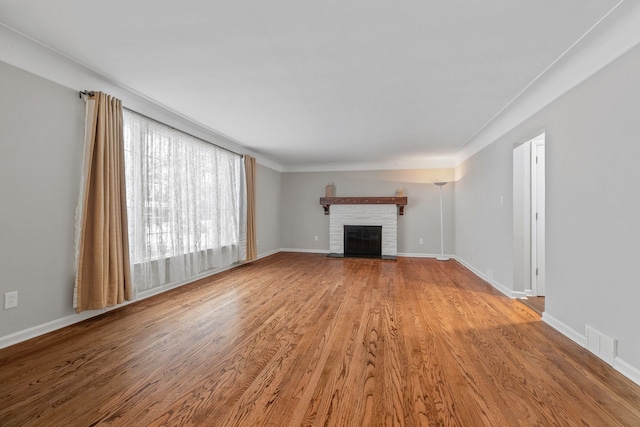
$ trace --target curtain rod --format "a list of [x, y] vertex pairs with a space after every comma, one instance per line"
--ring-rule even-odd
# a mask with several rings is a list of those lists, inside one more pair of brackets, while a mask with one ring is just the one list
[[[154, 121], [168, 127], [171, 129], [181, 132], [187, 135], [202, 141], [208, 143], [233, 154], [235, 154], [243, 158], [245, 156], [232, 150], [221, 146], [212, 142], [204, 140], [203, 138], [196, 136], [181, 129], [176, 128], [146, 115], [131, 109], [123, 106], [123, 109], [143, 117], [149, 120]], [[87, 96], [91, 97], [95, 95], [94, 91], [81, 90], [83, 91], [79, 91], [79, 98], [82, 98], [83, 96]]]
[[245, 156], [230, 149], [226, 148], [197, 136], [185, 131], [181, 129], [176, 128], [170, 125], [148, 116], [131, 109], [123, 106], [123, 109], [143, 117], [149, 120], [154, 121], [168, 127], [173, 130], [180, 132], [197, 139], [204, 142], [215, 146], [216, 147], [224, 150], [241, 157]]

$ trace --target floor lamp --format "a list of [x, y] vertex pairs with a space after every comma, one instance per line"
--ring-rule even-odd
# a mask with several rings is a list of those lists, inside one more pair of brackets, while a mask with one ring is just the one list
[[443, 216], [443, 210], [442, 191], [442, 187], [448, 182], [436, 182], [435, 185], [439, 186], [440, 198], [440, 214], [441, 248], [441, 252], [440, 256], [435, 258], [439, 261], [447, 261], [451, 258], [444, 256], [444, 239]]

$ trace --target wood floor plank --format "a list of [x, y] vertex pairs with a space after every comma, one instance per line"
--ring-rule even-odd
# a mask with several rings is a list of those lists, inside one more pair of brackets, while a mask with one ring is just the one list
[[585, 350], [545, 324], [535, 312], [500, 293], [454, 261], [440, 262], [431, 259], [401, 258], [396, 261], [328, 258], [319, 254], [281, 253], [121, 308], [92, 319], [0, 351], [0, 426], [161, 426], [211, 425], [222, 426], [365, 426], [524, 426], [545, 425], [640, 426], [640, 388]]

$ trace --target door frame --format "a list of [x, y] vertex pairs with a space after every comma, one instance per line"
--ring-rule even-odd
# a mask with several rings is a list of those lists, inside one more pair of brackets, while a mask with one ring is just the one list
[[[543, 234], [543, 241], [539, 243], [538, 232], [538, 224], [546, 222], [545, 208], [544, 204], [539, 210], [538, 201], [538, 192], [541, 190], [538, 187], [538, 178], [542, 171], [542, 191], [545, 192], [545, 172], [544, 167], [545, 158], [538, 164], [539, 160], [537, 160], [539, 155], [538, 147], [545, 147], [545, 135], [543, 134], [531, 140], [531, 213], [530, 217], [531, 233], [530, 239], [531, 245], [531, 265], [530, 269], [531, 277], [531, 288], [532, 296], [544, 296], [546, 293], [546, 272], [544, 254], [544, 247], [546, 239]], [[543, 245], [542, 260], [539, 260], [539, 255], [538, 246]], [[542, 280], [542, 289], [540, 289], [538, 280]], [[543, 232], [546, 227], [543, 227]]]

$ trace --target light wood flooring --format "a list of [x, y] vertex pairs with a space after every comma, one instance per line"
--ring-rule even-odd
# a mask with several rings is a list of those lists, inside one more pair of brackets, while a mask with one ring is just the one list
[[0, 426], [158, 426], [162, 425], [233, 426], [292, 426], [307, 425], [350, 426], [586, 426], [640, 426], [640, 387], [544, 323], [531, 309], [502, 295], [454, 261], [440, 262], [431, 259], [399, 258], [397, 262], [359, 259], [331, 259], [319, 254], [281, 253], [136, 303], [92, 319], [0, 351]]

